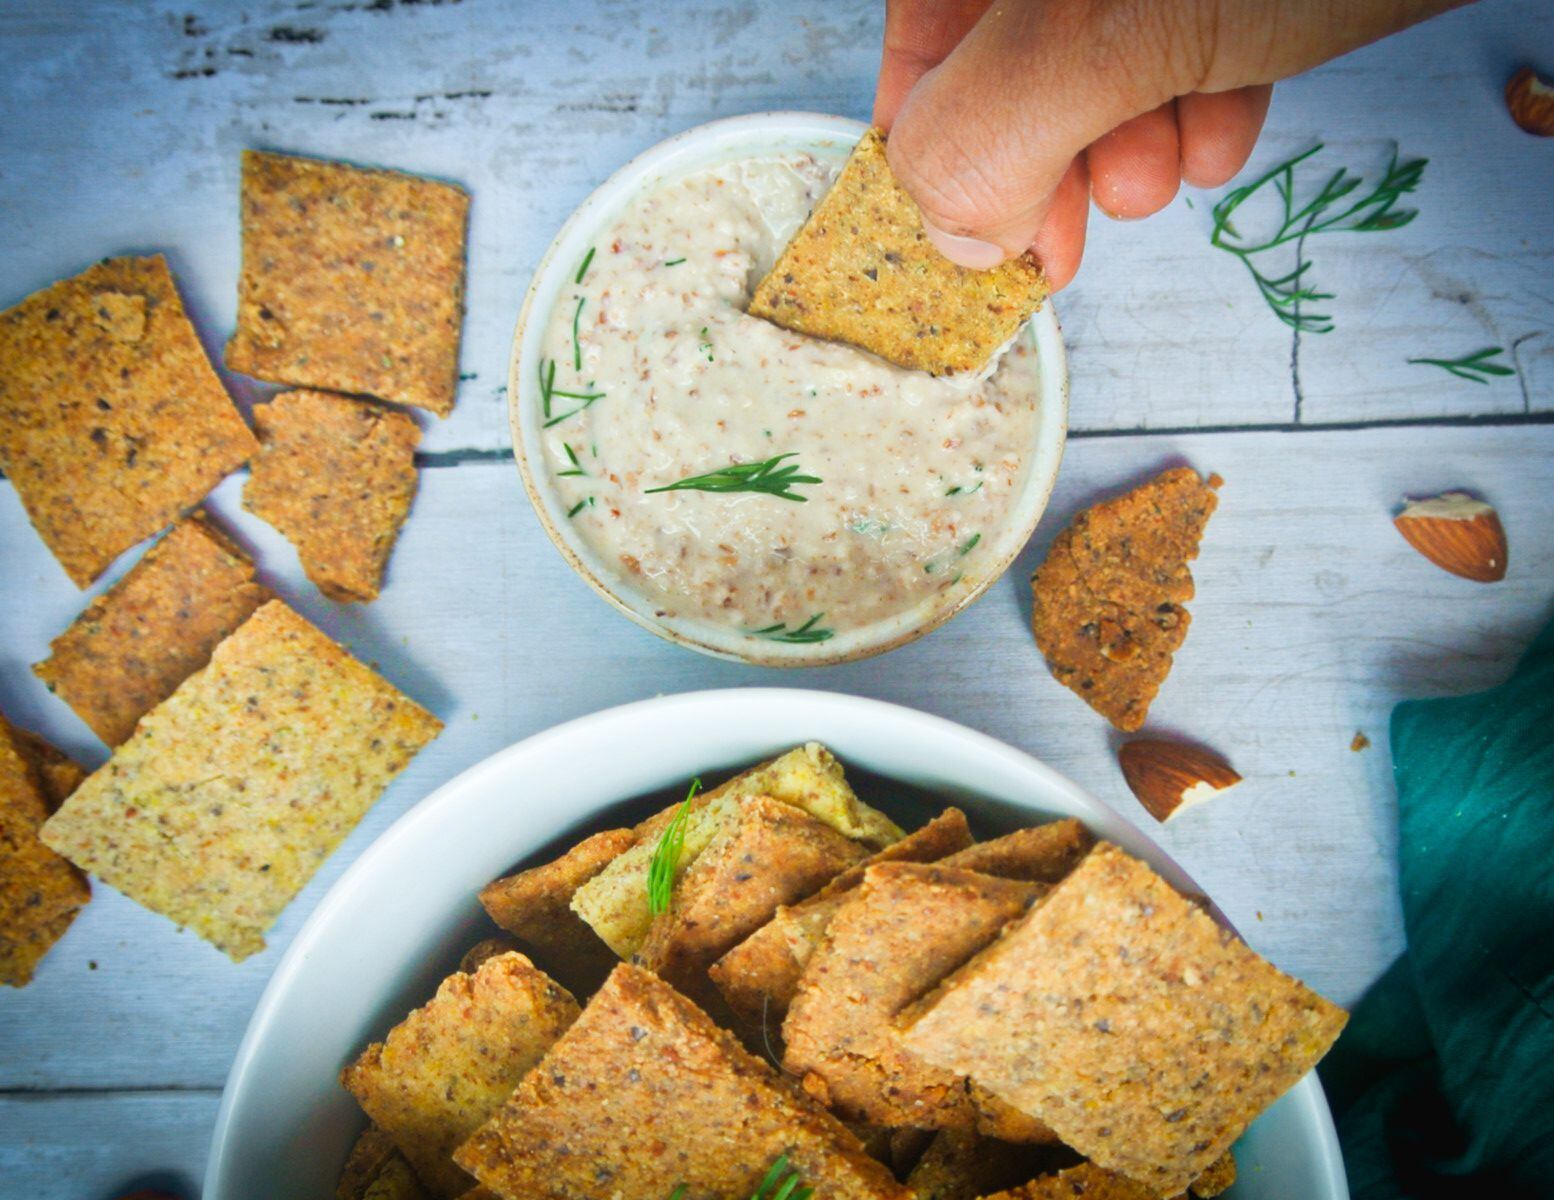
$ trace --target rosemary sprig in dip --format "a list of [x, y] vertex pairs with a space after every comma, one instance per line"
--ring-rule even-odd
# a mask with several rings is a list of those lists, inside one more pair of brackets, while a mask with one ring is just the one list
[[691, 476], [670, 484], [644, 490], [646, 495], [679, 490], [696, 490], [721, 493], [752, 492], [769, 494], [785, 500], [805, 502], [807, 498], [791, 490], [795, 485], [822, 483], [821, 479], [815, 476], [799, 474], [800, 468], [797, 464], [782, 465], [785, 459], [796, 457], [797, 452], [788, 452], [759, 462], [736, 464], [700, 475]]
[[826, 614], [816, 613], [800, 626], [790, 630], [784, 622], [749, 631], [750, 636], [761, 637], [774, 641], [792, 644], [812, 644], [826, 641], [834, 637], [834, 630], [817, 626]]

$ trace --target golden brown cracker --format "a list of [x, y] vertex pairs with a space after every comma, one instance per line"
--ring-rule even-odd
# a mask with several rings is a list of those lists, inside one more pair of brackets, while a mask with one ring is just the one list
[[911, 1200], [909, 1194], [836, 1118], [783, 1083], [768, 1065], [747, 1053], [732, 1036], [661, 979], [630, 964], [621, 964], [539, 1066], [527, 1075], [500, 1111], [455, 1153], [457, 1163], [504, 1196], [545, 1196], [553, 1200], [591, 1200], [613, 1196], [663, 1200], [683, 1184], [689, 1196], [749, 1196], [770, 1166], [782, 1154], [807, 1187], [828, 1200]]
[[378, 1127], [388, 1133], [430, 1192], [440, 1197], [456, 1197], [474, 1184], [452, 1161], [453, 1151], [491, 1116], [578, 1016], [579, 1008], [573, 996], [518, 953], [504, 953], [484, 961], [473, 973], [457, 972], [443, 981], [432, 1000], [415, 1010], [341, 1072], [341, 1080]]
[[513, 939], [502, 934], [480, 939], [462, 954], [457, 970], [461, 972], [470, 973], [474, 972], [487, 960], [506, 953], [515, 952], [518, 948]]
[[1189, 1190], [1190, 1194], [1199, 1200], [1211, 1200], [1225, 1192], [1236, 1182], [1238, 1175], [1238, 1167], [1232, 1151], [1228, 1150], [1193, 1180]]
[[1036, 641], [1053, 675], [1119, 728], [1130, 732], [1140, 727], [1171, 666], [1173, 653], [1184, 643], [1191, 617], [1184, 605], [1195, 593], [1189, 562], [1197, 556], [1204, 527], [1217, 506], [1216, 479], [1205, 482], [1190, 468], [1174, 468], [1128, 493], [1086, 509], [1058, 536], [1033, 578], [1033, 625]]
[[983, 369], [997, 350], [1010, 341], [1046, 296], [1049, 288], [1038, 264], [1028, 253], [985, 272], [969, 270], [950, 262], [927, 240], [917, 206], [889, 171], [883, 133], [873, 128], [863, 136], [832, 187], [756, 289], [748, 312], [791, 330], [859, 346], [901, 366], [939, 375]]
[[468, 193], [452, 184], [386, 170], [250, 150], [242, 154], [242, 259], [236, 331], [226, 349], [227, 366], [272, 382], [373, 396], [447, 415], [454, 404], [463, 303]]
[[208, 664], [141, 720], [131, 738], [50, 817], [42, 835], [46, 844], [138, 902], [192, 929], [238, 961], [263, 948], [263, 933], [415, 753], [441, 729], [441, 723], [279, 601], [270, 601], [216, 648]]
[[422, 1186], [388, 1134], [375, 1126], [370, 1126], [360, 1136], [350, 1152], [336, 1187], [336, 1200], [430, 1200], [430, 1194]]
[[970, 846], [940, 860], [940, 865], [975, 871], [1003, 878], [1054, 884], [1067, 876], [1094, 845], [1095, 839], [1080, 821], [1071, 817], [1017, 830], [1009, 834]]
[[242, 492], [244, 507], [276, 528], [295, 546], [307, 577], [327, 596], [337, 601], [370, 601], [378, 597], [385, 566], [416, 494], [418, 474], [413, 455], [422, 434], [412, 417], [372, 402], [307, 390], [287, 392], [253, 411], [262, 446]]
[[88, 772], [74, 761], [39, 735], [28, 730], [12, 726], [11, 733], [14, 745], [31, 763], [44, 796], [48, 812], [52, 813], [87, 778]]
[[970, 1076], [1010, 1105], [1044, 1122], [1075, 1150], [1165, 1196], [1180, 1192], [1219, 1157], [1258, 1115], [1311, 1068], [1336, 1038], [1347, 1017], [1341, 1010], [1273, 967], [1143, 864], [1103, 842], [1026, 917], [902, 1019], [905, 1048], [925, 1062]]
[[166, 526], [254, 453], [258, 444], [229, 399], [186, 315], [163, 257], [105, 259], [79, 275], [41, 290], [0, 315], [0, 468], [13, 483], [33, 525], [75, 584], [85, 588], [123, 551]]
[[208, 520], [198, 516], [179, 521], [113, 588], [94, 600], [51, 645], [51, 655], [32, 670], [105, 742], [115, 746], [129, 737], [140, 717], [168, 697], [183, 680], [208, 662], [214, 648], [272, 596], [255, 578], [253, 562]]
[[921, 1200], [973, 1200], [1026, 1182], [1056, 1164], [1053, 1159], [1066, 1152], [1062, 1148], [1009, 1143], [958, 1130], [941, 1130], [935, 1135], [907, 1177], [907, 1184]]
[[882, 1125], [975, 1130], [979, 1114], [964, 1077], [910, 1057], [902, 1050], [893, 1025], [894, 1017], [993, 940], [1045, 890], [1041, 885], [1005, 880], [930, 864], [889, 863], [869, 868], [862, 883], [833, 916], [821, 944], [805, 968], [783, 1026], [784, 1069], [801, 1077], [805, 1088], [846, 1118]]
[[39, 840], [39, 830], [48, 816], [50, 805], [27, 744], [0, 715], [0, 983], [16, 988], [27, 985], [39, 962], [67, 928], [90, 897], [89, 885], [78, 870]]

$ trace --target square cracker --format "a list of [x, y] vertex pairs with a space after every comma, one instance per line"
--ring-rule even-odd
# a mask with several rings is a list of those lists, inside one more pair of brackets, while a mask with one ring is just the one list
[[[685, 872], [726, 821], [736, 814], [740, 795], [762, 795], [796, 806], [850, 838], [876, 850], [899, 839], [903, 832], [888, 817], [861, 801], [847, 783], [842, 766], [827, 749], [811, 742], [748, 770], [692, 799], [676, 878]], [[647, 903], [647, 877], [661, 834], [680, 806], [673, 803], [637, 826], [638, 843], [615, 858], [600, 873], [577, 890], [571, 907], [622, 958], [629, 958], [638, 948], [654, 920]]]
[[96, 599], [51, 644], [51, 655], [32, 669], [106, 743], [117, 746], [130, 736], [138, 719], [172, 693], [183, 680], [208, 662], [214, 648], [272, 596], [255, 578], [253, 564], [237, 545], [206, 519], [196, 516], [179, 522], [111, 589]]
[[663, 1200], [683, 1184], [688, 1197], [747, 1196], [753, 1193], [771, 1163], [784, 1154], [805, 1185], [829, 1200], [911, 1200], [909, 1194], [837, 1119], [791, 1088], [669, 984], [630, 964], [618, 966], [578, 1019], [493, 1118], [457, 1151], [455, 1161], [500, 1195], [572, 1200], [624, 1197]]
[[41, 842], [38, 833], [52, 806], [35, 764], [31, 743], [0, 715], [0, 983], [17, 988], [31, 981], [36, 965], [64, 932], [90, 897], [89, 885], [79, 871]]
[[424, 1185], [438, 1197], [456, 1197], [474, 1184], [452, 1161], [453, 1151], [491, 1116], [578, 1016], [579, 1006], [573, 996], [521, 955], [511, 951], [486, 960], [474, 972], [457, 972], [443, 981], [433, 999], [414, 1011], [342, 1071], [341, 1080], [378, 1127], [391, 1136]]
[[884, 134], [873, 128], [862, 137], [832, 187], [756, 289], [748, 312], [791, 330], [856, 345], [898, 365], [939, 375], [983, 369], [997, 350], [1010, 341], [1048, 293], [1045, 277], [1029, 253], [987, 271], [972, 271], [949, 262], [926, 238], [917, 206], [895, 180], [886, 161]]
[[225, 351], [227, 366], [268, 381], [373, 396], [447, 415], [454, 405], [463, 304], [468, 194], [455, 185], [396, 172], [251, 150], [241, 156], [242, 266], [239, 284], [237, 328]]
[[51, 285], [0, 315], [0, 469], [12, 480], [35, 528], [73, 581], [84, 588], [123, 551], [169, 524], [253, 454], [258, 446], [213, 369], [185, 312], [163, 257], [105, 259], [76, 277]]
[[325, 595], [337, 601], [371, 601], [378, 596], [384, 569], [416, 492], [418, 476], [413, 454], [422, 434], [411, 416], [368, 401], [307, 390], [284, 393], [253, 411], [262, 446], [243, 489], [243, 506], [276, 528], [296, 547], [306, 575]]
[[1272, 966], [1143, 864], [1104, 842], [1030, 914], [902, 1019], [905, 1049], [928, 1063], [968, 1075], [1012, 1106], [1044, 1122], [1078, 1152], [1165, 1195], [1176, 1195], [1214, 1162], [1261, 1112], [1303, 1076], [1333, 1043], [1347, 1018], [1341, 1010]]
[[1081, 822], [1073, 818], [1065, 818], [1016, 830], [1006, 835], [970, 846], [942, 859], [940, 865], [981, 872], [1002, 878], [1054, 884], [1062, 880], [1079, 864], [1095, 843], [1095, 838]]
[[140, 721], [133, 736], [50, 817], [41, 835], [49, 846], [138, 902], [193, 930], [238, 961], [263, 948], [263, 933], [415, 753], [439, 731], [442, 724], [278, 600], [269, 602], [215, 649], [210, 662]]
[[1058, 536], [1033, 578], [1033, 631], [1053, 676], [1123, 731], [1140, 729], [1187, 633], [1191, 618], [1184, 605], [1195, 593], [1189, 562], [1196, 557], [1205, 525], [1217, 506], [1217, 475], [1204, 482], [1191, 468], [1174, 468], [1128, 493], [1086, 509]]
[[828, 882], [820, 891], [797, 904], [780, 906], [772, 918], [727, 952], [710, 967], [710, 976], [732, 1009], [751, 1024], [762, 1024], [770, 1018], [780, 1021], [792, 999], [804, 967], [823, 936], [827, 924], [847, 893], [861, 884], [867, 867], [890, 861], [932, 862], [970, 846], [972, 838], [963, 812], [950, 807], [929, 822]]
[[[862, 883], [835, 912], [821, 944], [806, 966], [783, 1025], [785, 1070], [802, 1077], [804, 1087], [845, 1118], [882, 1125], [993, 1131], [1002, 1106], [980, 1106], [961, 1073], [926, 1064], [902, 1051], [893, 1023], [895, 1016], [982, 949], [1047, 890], [1042, 885], [1006, 880], [932, 864], [888, 863], [869, 868]], [[1052, 1140], [1042, 1130], [1012, 1140]]]

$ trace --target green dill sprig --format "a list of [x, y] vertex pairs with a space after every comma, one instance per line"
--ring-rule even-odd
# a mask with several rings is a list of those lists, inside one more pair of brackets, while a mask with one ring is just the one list
[[[752, 1194], [749, 1200], [812, 1200], [814, 1193], [813, 1188], [801, 1186], [801, 1178], [797, 1172], [791, 1169], [787, 1154], [782, 1154], [776, 1159]], [[680, 1183], [670, 1194], [667, 1200], [684, 1200], [688, 1192], [686, 1185]]]
[[573, 518], [584, 509], [593, 507], [596, 499], [592, 496], [588, 496], [578, 502], [570, 508], [566, 515], [568, 519]]
[[812, 644], [827, 641], [835, 636], [834, 631], [830, 629], [819, 627], [819, 622], [824, 618], [825, 613], [816, 613], [800, 626], [790, 630], [785, 621], [759, 629], [747, 631], [748, 635], [789, 644]]
[[[580, 413], [605, 395], [603, 391], [577, 392], [555, 388], [556, 364], [554, 360], [541, 359], [538, 366], [538, 376], [544, 420], [542, 428], [550, 428]], [[578, 401], [574, 408], [553, 416], [553, 401], [558, 398]]]
[[645, 495], [680, 490], [695, 490], [724, 493], [741, 492], [758, 492], [797, 502], [805, 502], [808, 498], [790, 490], [796, 485], [822, 483], [821, 478], [800, 474], [798, 464], [781, 465], [785, 459], [795, 457], [797, 452], [788, 452], [760, 462], [733, 464], [705, 474], [688, 477], [671, 484], [645, 490]]
[[691, 802], [702, 787], [699, 777], [693, 779], [686, 797], [665, 828], [656, 847], [650, 863], [647, 883], [649, 912], [655, 917], [669, 911], [676, 878], [676, 874], [683, 849]]
[[574, 365], [574, 371], [581, 372], [581, 354], [579, 336], [579, 325], [580, 317], [585, 301], [585, 297], [578, 296], [572, 323], [572, 341]]
[[586, 476], [587, 472], [582, 468], [578, 456], [569, 444], [564, 442], [563, 447], [568, 460], [572, 464], [570, 469], [556, 473], [556, 477], [560, 478], [569, 477], [579, 477]]
[[1488, 384], [1490, 376], [1502, 377], [1515, 375], [1515, 369], [1502, 363], [1490, 361], [1505, 353], [1504, 348], [1496, 346], [1482, 349], [1472, 354], [1453, 359], [1445, 359], [1424, 357], [1407, 359], [1407, 363], [1430, 365], [1443, 369], [1455, 376], [1481, 384]]
[[[1396, 150], [1382, 179], [1369, 191], [1350, 200], [1364, 179], [1341, 168], [1331, 174], [1313, 198], [1297, 206], [1295, 169], [1324, 148], [1320, 144], [1279, 164], [1249, 183], [1231, 190], [1213, 207], [1212, 245], [1238, 257], [1249, 271], [1265, 302], [1279, 319], [1299, 332], [1322, 333], [1333, 329], [1331, 316], [1323, 312], [1304, 311], [1302, 306], [1333, 299], [1333, 294], [1317, 290], [1306, 278], [1313, 262], [1305, 256], [1301, 240], [1314, 234], [1341, 232], [1384, 232], [1404, 227], [1417, 216], [1417, 210], [1397, 208], [1400, 199], [1418, 188], [1427, 159], [1398, 160]], [[1278, 231], [1265, 239], [1246, 241], [1231, 219], [1242, 204], [1271, 183], [1283, 207]], [[1292, 242], [1297, 244], [1295, 268], [1281, 275], [1264, 274], [1252, 258]]]
[[575, 283], [580, 284], [582, 283], [591, 264], [595, 256], [596, 251], [596, 247], [590, 247], [583, 259], [575, 277]]

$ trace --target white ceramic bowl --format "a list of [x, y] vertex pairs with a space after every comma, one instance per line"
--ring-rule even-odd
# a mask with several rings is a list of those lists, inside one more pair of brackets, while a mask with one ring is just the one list
[[[1198, 890], [1156, 845], [1117, 814], [1029, 756], [951, 722], [878, 701], [801, 690], [741, 689], [665, 697], [616, 708], [557, 727], [499, 752], [442, 787], [395, 823], [342, 877], [299, 932], [263, 994], [234, 1061], [219, 1111], [204, 1187], [205, 1200], [265, 1200], [331, 1196], [340, 1165], [365, 1119], [335, 1079], [340, 1068], [430, 994], [470, 944], [491, 931], [476, 901], [477, 889], [522, 861], [565, 846], [581, 827], [633, 820], [654, 804], [682, 795], [687, 778], [749, 763], [807, 740], [820, 740], [838, 754], [864, 795], [901, 820], [918, 823], [933, 803], [962, 805], [980, 832], [993, 833], [1054, 816], [1077, 816], [1099, 834], [1147, 859], [1179, 888]], [[1258, 1120], [1236, 1148], [1242, 1176], [1234, 1200], [1348, 1200], [1332, 1118], [1315, 1077], [1307, 1077]]]
[[852, 660], [883, 652], [919, 637], [969, 605], [1002, 575], [1030, 537], [1048, 501], [1061, 457], [1066, 432], [1068, 381], [1060, 329], [1051, 303], [1044, 304], [1022, 333], [1037, 348], [1041, 394], [1036, 436], [1021, 488], [1002, 527], [986, 532], [987, 555], [949, 601], [937, 595], [910, 609], [823, 642], [791, 645], [767, 641], [702, 619], [658, 616], [653, 602], [633, 589], [577, 535], [546, 466], [537, 369], [548, 319], [575, 266], [606, 224], [639, 192], [663, 180], [752, 156], [806, 152], [841, 163], [867, 126], [841, 117], [795, 112], [767, 112], [716, 121], [679, 133], [638, 156], [611, 176], [571, 216], [547, 250], [528, 291], [516, 329], [509, 364], [509, 414], [514, 450], [528, 494], [544, 529], [565, 559], [598, 593], [635, 622], [673, 641], [710, 655], [772, 666], [814, 666]]

